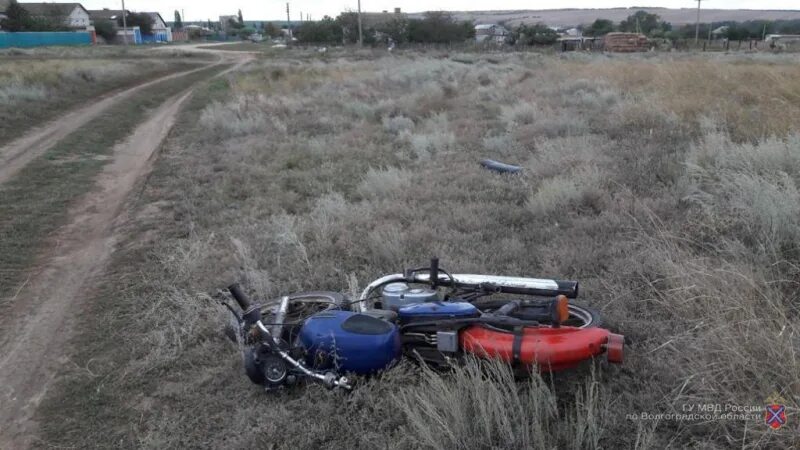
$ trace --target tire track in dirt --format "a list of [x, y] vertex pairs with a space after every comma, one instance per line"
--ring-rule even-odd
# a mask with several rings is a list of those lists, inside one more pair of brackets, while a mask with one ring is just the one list
[[95, 102], [64, 113], [61, 117], [34, 129], [23, 136], [0, 148], [0, 184], [4, 183], [31, 161], [44, 153], [58, 142], [73, 132], [85, 125], [115, 104], [125, 100], [141, 90], [161, 82], [191, 74], [221, 63], [217, 62], [194, 69], [171, 74], [152, 80], [114, 94], [108, 95]]
[[[4, 330], [0, 348], [0, 449], [20, 449], [35, 446], [36, 424], [33, 420], [35, 411], [59, 372], [59, 368], [69, 361], [64, 357], [66, 345], [78, 320], [83, 298], [90, 292], [90, 282], [101, 275], [119, 239], [115, 234], [115, 224], [120, 218], [126, 200], [141, 178], [148, 174], [157, 151], [173, 125], [182, 106], [191, 94], [192, 86], [185, 91], [166, 100], [125, 140], [114, 147], [111, 161], [96, 179], [95, 187], [70, 209], [68, 223], [60, 229], [55, 240], [58, 244], [42, 258], [38, 270], [20, 287], [8, 312], [2, 319]], [[250, 60], [250, 56], [239, 58], [239, 63], [215, 76], [221, 76], [239, 68]]]

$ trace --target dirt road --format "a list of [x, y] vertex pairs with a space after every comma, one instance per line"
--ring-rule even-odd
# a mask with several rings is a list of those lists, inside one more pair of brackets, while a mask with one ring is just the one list
[[[53, 248], [37, 264], [38, 268], [19, 289], [8, 311], [2, 319], [3, 335], [0, 339], [0, 431], [0, 449], [19, 449], [35, 446], [36, 424], [32, 420], [35, 411], [63, 364], [63, 345], [68, 342], [77, 316], [93, 279], [102, 273], [119, 238], [115, 234], [115, 224], [127, 199], [139, 180], [148, 173], [154, 156], [173, 125], [179, 111], [191, 93], [190, 86], [184, 92], [163, 102], [126, 140], [114, 147], [111, 161], [96, 179], [94, 188], [70, 208], [68, 222], [57, 234]], [[40, 130], [43, 142], [56, 142], [66, 128]], [[236, 57], [239, 63], [221, 74], [238, 69], [251, 58], [245, 55]], [[83, 120], [98, 112], [92, 109], [84, 112]], [[42, 154], [41, 145], [33, 144], [34, 153]], [[18, 158], [33, 159], [25, 151]]]
[[45, 152], [68, 135], [97, 117], [113, 105], [129, 98], [141, 90], [160, 82], [190, 74], [207, 68], [212, 65], [205, 65], [198, 68], [172, 74], [147, 82], [135, 86], [121, 92], [104, 97], [97, 101], [64, 114], [60, 118], [35, 129], [5, 146], [0, 149], [0, 184], [5, 182], [31, 161]]

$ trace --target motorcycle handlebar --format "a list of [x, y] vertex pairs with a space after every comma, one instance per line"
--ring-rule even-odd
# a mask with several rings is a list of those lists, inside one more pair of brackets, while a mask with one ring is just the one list
[[234, 283], [228, 287], [228, 289], [232, 295], [235, 300], [243, 311], [246, 311], [250, 307], [251, 303], [247, 297], [242, 291], [238, 284]]

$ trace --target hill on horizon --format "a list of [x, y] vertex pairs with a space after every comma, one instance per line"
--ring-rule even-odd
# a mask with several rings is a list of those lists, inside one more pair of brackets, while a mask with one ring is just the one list
[[[504, 23], [510, 26], [515, 26], [522, 23], [527, 24], [543, 23], [549, 26], [570, 27], [591, 23], [597, 19], [608, 19], [618, 23], [637, 11], [642, 10], [659, 15], [661, 19], [675, 26], [695, 23], [696, 8], [685, 8], [675, 9], [659, 7], [631, 7], [629, 8], [610, 8], [588, 9], [573, 8], [542, 10], [504, 10], [482, 11], [448, 11], [455, 19], [472, 22], [476, 24], [487, 23]], [[773, 21], [778, 20], [800, 20], [800, 10], [757, 10], [735, 9], [701, 9], [700, 23], [731, 21], [741, 22], [755, 20]], [[258, 27], [262, 23], [272, 22], [279, 26], [286, 25], [286, 18], [281, 19], [266, 19], [244, 20], [248, 26]], [[409, 18], [419, 19], [424, 17], [426, 12], [406, 13]], [[188, 21], [184, 22], [205, 25], [206, 21]], [[291, 20], [293, 26], [299, 25], [301, 21]], [[374, 13], [372, 10], [364, 13]]]
[[[571, 27], [583, 24], [588, 24], [599, 18], [620, 22], [637, 11], [642, 10], [660, 15], [661, 19], [674, 25], [694, 24], [696, 17], [696, 8], [684, 8], [676, 9], [657, 7], [632, 7], [630, 8], [581, 9], [528, 10], [488, 11], [449, 11], [456, 19], [470, 21], [476, 23], [494, 23], [503, 22], [509, 25], [544, 23], [550, 26]], [[729, 21], [768, 20], [789, 20], [800, 19], [800, 10], [755, 10], [733, 9], [701, 9], [700, 18], [701, 23]], [[421, 18], [425, 12], [407, 14], [412, 18]]]

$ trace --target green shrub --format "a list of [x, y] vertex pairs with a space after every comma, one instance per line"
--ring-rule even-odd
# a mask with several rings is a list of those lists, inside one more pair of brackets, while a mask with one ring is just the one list
[[95, 30], [97, 35], [103, 37], [107, 42], [113, 41], [117, 34], [117, 29], [115, 25], [112, 21], [108, 20], [96, 20], [94, 22]]

